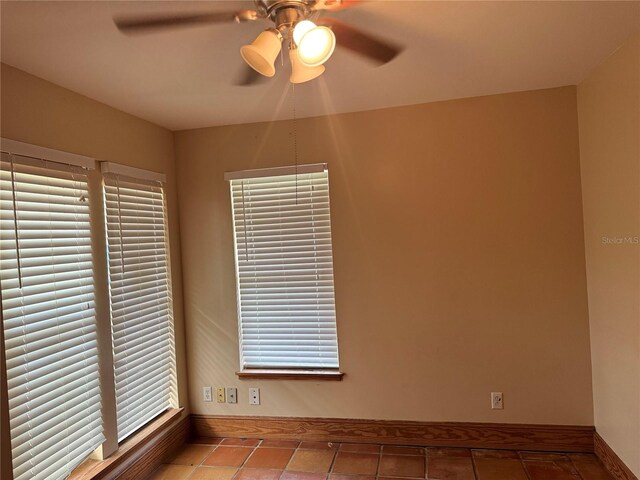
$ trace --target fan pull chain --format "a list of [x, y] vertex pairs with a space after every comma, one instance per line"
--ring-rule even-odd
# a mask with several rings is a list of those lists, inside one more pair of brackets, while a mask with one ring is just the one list
[[281, 49], [279, 53], [279, 55], [281, 62], [281, 67], [284, 67], [284, 59], [282, 49]]
[[16, 249], [17, 270], [19, 287], [21, 290], [23, 287], [21, 267], [21, 261], [19, 240], [18, 219], [18, 214], [16, 197], [15, 182], [15, 177], [14, 160], [13, 155], [10, 155], [11, 181], [13, 214], [14, 224], [15, 245]]
[[293, 135], [294, 151], [295, 173], [295, 202], [298, 206], [298, 160], [297, 137], [297, 117], [296, 112], [295, 89], [295, 84], [292, 84], [292, 99], [293, 121]]

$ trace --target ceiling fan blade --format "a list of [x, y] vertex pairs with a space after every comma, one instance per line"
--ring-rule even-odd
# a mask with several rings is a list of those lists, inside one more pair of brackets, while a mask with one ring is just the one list
[[313, 8], [316, 10], [322, 10], [335, 11], [344, 9], [355, 5], [361, 2], [363, 0], [317, 0]]
[[334, 18], [330, 17], [322, 17], [316, 22], [320, 25], [330, 26], [336, 37], [337, 45], [348, 49], [354, 52], [367, 57], [381, 64], [387, 63], [397, 56], [404, 48], [373, 36]]
[[137, 33], [145, 33], [157, 30], [178, 27], [191, 26], [201, 24], [208, 24], [232, 22], [240, 22], [254, 20], [258, 18], [257, 12], [253, 10], [243, 10], [231, 12], [219, 12], [203, 14], [179, 15], [163, 15], [136, 17], [114, 17], [114, 23], [121, 32], [130, 34]]
[[247, 65], [244, 65], [242, 70], [237, 76], [234, 82], [234, 86], [249, 86], [256, 85], [263, 82], [261, 81], [268, 77], [265, 77]]

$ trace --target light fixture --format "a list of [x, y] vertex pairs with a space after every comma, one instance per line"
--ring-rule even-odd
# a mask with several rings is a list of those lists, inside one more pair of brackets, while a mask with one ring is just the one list
[[291, 64], [291, 71], [290, 82], [295, 84], [309, 81], [321, 75], [325, 70], [324, 65], [314, 66], [316, 67], [310, 67], [302, 63], [298, 56], [296, 48], [292, 47], [289, 51], [289, 56]]
[[266, 20], [271, 28], [261, 33], [251, 44], [243, 46], [240, 50], [242, 58], [253, 70], [245, 73], [235, 84], [240, 85], [251, 85], [259, 80], [258, 75], [252, 75], [254, 70], [263, 76], [271, 77], [275, 76], [275, 62], [285, 40], [294, 47], [296, 57], [289, 56], [293, 60], [291, 82], [301, 82], [321, 74], [322, 69], [308, 70], [322, 65], [330, 58], [336, 46], [336, 34], [341, 46], [381, 64], [389, 63], [402, 51], [403, 47], [356, 28], [336, 18], [323, 15], [319, 21], [320, 26], [311, 21], [324, 11], [341, 10], [360, 0], [253, 0], [255, 8], [236, 11], [220, 11], [196, 13], [190, 12], [180, 12], [158, 15], [152, 12], [146, 15], [129, 17], [114, 17], [114, 23], [121, 32], [128, 34], [141, 34], [192, 25], [211, 24], [234, 22], [240, 23]]
[[300, 44], [301, 40], [305, 33], [306, 33], [317, 26], [312, 21], [306, 20], [302, 20], [295, 25], [293, 32], [293, 39], [297, 47]]
[[271, 28], [260, 33], [256, 39], [251, 44], [241, 47], [240, 52], [242, 57], [247, 64], [259, 73], [265, 76], [270, 77], [274, 76], [275, 72], [275, 68], [274, 63], [281, 49], [281, 44], [283, 37], [277, 29]]
[[309, 67], [313, 67], [321, 65], [329, 59], [335, 49], [336, 41], [335, 35], [330, 28], [322, 26], [317, 26], [312, 22], [308, 20], [304, 20], [297, 23], [293, 31], [293, 37], [294, 41], [298, 47], [298, 56], [301, 62]]

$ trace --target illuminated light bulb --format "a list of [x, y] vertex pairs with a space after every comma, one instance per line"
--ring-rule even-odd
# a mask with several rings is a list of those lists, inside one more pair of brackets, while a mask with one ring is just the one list
[[307, 20], [302, 20], [295, 25], [293, 32], [293, 38], [296, 45], [299, 46], [302, 38], [305, 34], [316, 27], [315, 23], [311, 21]]
[[335, 49], [336, 41], [335, 36], [331, 29], [323, 26], [318, 27], [314, 27], [305, 32], [300, 38], [298, 46], [298, 56], [302, 63], [310, 67], [320, 66], [329, 59]]

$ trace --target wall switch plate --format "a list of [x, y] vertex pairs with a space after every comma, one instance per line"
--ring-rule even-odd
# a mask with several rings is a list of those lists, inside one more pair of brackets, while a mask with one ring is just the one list
[[233, 387], [227, 387], [226, 390], [227, 403], [232, 404], [236, 404], [237, 402], [237, 388]]
[[260, 405], [260, 389], [258, 388], [249, 388], [249, 404], [252, 405]]
[[217, 387], [216, 390], [216, 402], [219, 403], [225, 403], [226, 400], [225, 389], [224, 387]]
[[494, 409], [503, 409], [503, 396], [502, 392], [491, 392], [491, 408]]
[[212, 387], [208, 386], [204, 386], [202, 391], [203, 395], [203, 401], [206, 402], [212, 402]]

